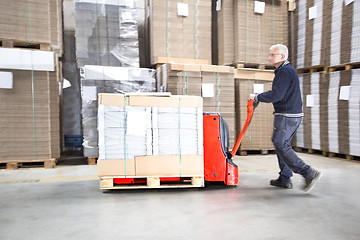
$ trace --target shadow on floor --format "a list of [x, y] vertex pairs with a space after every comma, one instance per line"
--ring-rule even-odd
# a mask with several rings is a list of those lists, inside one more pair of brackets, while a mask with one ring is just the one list
[[75, 149], [70, 149], [64, 150], [61, 154], [61, 156], [57, 163], [57, 165], [87, 165], [87, 158], [83, 156], [83, 153], [81, 149], [79, 148], [73, 148]]

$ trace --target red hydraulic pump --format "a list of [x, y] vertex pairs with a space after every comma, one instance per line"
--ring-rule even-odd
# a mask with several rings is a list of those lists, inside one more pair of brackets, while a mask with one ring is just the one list
[[232, 158], [236, 153], [239, 147], [245, 132], [251, 121], [256, 104], [254, 104], [254, 100], [250, 99], [247, 106], [247, 118], [245, 123], [231, 152], [228, 150], [229, 140], [229, 131], [226, 123], [220, 114], [216, 113], [204, 113], [203, 118], [204, 160], [204, 169], [205, 181], [214, 182], [223, 182], [227, 185], [233, 186], [238, 184], [238, 167], [232, 160]]

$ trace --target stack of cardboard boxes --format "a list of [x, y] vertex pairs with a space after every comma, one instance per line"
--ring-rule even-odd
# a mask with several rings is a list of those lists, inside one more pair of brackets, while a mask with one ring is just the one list
[[201, 59], [211, 60], [211, 1], [205, 0], [192, 1], [188, 0], [179, 1], [177, 0], [164, 0], [162, 1], [151, 1], [150, 29], [151, 59], [151, 63], [159, 63], [158, 57], [171, 57], [178, 58]]
[[[294, 51], [297, 52], [296, 65], [300, 72], [309, 72], [299, 74], [304, 103], [304, 111], [305, 115], [303, 123], [300, 127], [293, 144], [298, 147], [354, 156], [359, 156], [360, 152], [356, 146], [360, 145], [359, 128], [360, 123], [359, 110], [359, 85], [356, 81], [359, 71], [355, 68], [360, 60], [360, 46], [359, 42], [360, 28], [358, 13], [360, 6], [359, 1], [331, 1], [327, 4], [323, 1], [309, 1], [299, 0], [297, 8], [293, 14], [296, 19], [295, 23], [298, 39]], [[320, 68], [321, 72], [313, 71]]]
[[63, 50], [62, 29], [62, 0], [51, 0], [46, 2], [39, 0], [20, 0], [18, 1], [6, 1], [1, 4], [0, 15], [0, 37], [3, 47], [17, 47], [15, 46], [23, 47], [28, 45], [46, 50], [51, 50], [61, 55]]
[[[29, 0], [3, 3], [0, 10], [1, 20], [0, 36], [1, 40], [0, 57], [0, 73], [1, 77], [0, 92], [0, 97], [2, 117], [0, 123], [0, 136], [2, 148], [0, 155], [0, 161], [8, 163], [18, 163], [31, 161], [44, 162], [45, 167], [54, 167], [56, 159], [60, 158], [60, 137], [59, 84], [61, 87], [61, 65], [57, 59], [62, 53], [62, 8], [61, 1], [56, 0], [46, 1]], [[28, 49], [20, 49], [24, 46]], [[46, 164], [49, 159], [50, 164]]]
[[[236, 105], [235, 109], [236, 115], [236, 136], [240, 133], [247, 116], [247, 109], [246, 107], [250, 93], [260, 93], [271, 89], [272, 80], [274, 76], [272, 70], [264, 70], [267, 69], [273, 69], [268, 60], [269, 48], [273, 45], [278, 43], [287, 45], [288, 39], [287, 1], [252, 1], [232, 0], [230, 1], [221, 1], [221, 5], [217, 5], [218, 55], [218, 63], [220, 64], [236, 66], [235, 73], [235, 98]], [[240, 151], [257, 150], [265, 151], [274, 149], [273, 144], [271, 142], [273, 115], [272, 117], [273, 108], [271, 104], [262, 104], [259, 108], [255, 110], [254, 117], [251, 124], [244, 137], [239, 149]], [[259, 89], [258, 85], [262, 85], [260, 92]]]
[[99, 94], [99, 139], [100, 157], [98, 161], [98, 176], [103, 177], [125, 177], [176, 176], [204, 176], [203, 149], [202, 101], [201, 97], [188, 96], [150, 95], [142, 95], [132, 94], [128, 95], [114, 94]]
[[276, 43], [287, 44], [287, 1], [268, 1], [264, 2], [258, 1], [228, 0], [230, 1], [223, 1], [218, 13], [218, 20], [219, 64], [238, 64], [267, 65], [269, 64], [267, 57], [269, 51], [269, 47]]
[[[236, 115], [236, 134], [239, 135], [247, 118], [247, 106], [249, 94], [271, 90], [272, 86], [272, 82], [274, 75], [272, 70], [237, 69], [235, 71], [235, 81]], [[255, 110], [250, 124], [242, 140], [239, 150], [241, 155], [253, 150], [265, 153], [269, 150], [274, 150], [274, 147], [271, 141], [271, 137], [273, 129], [273, 108], [272, 104], [260, 103]]]
[[[58, 83], [58, 77], [55, 71], [54, 60], [54, 54], [51, 52], [45, 52], [49, 61], [46, 68], [42, 65], [33, 66], [38, 70], [31, 70], [25, 66], [21, 66], [18, 62], [9, 63], [8, 58], [6, 63], [0, 64], [2, 75], [7, 75], [2, 78], [2, 83], [9, 82], [11, 86], [6, 87], [2, 86], [0, 90], [1, 108], [2, 116], [0, 124], [2, 130], [0, 134], [2, 147], [1, 160], [34, 160], [58, 158], [60, 153], [59, 122], [59, 106]], [[37, 55], [34, 51], [18, 50], [18, 54], [28, 53], [35, 61], [40, 58], [43, 62], [47, 57]], [[2, 56], [10, 58], [17, 54], [15, 48], [5, 54], [1, 51]], [[22, 70], [15, 69], [20, 67]], [[25, 59], [30, 62], [30, 59]], [[16, 67], [17, 63], [20, 66]]]

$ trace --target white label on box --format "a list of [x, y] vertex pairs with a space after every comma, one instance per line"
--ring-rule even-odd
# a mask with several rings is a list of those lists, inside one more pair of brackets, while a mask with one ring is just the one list
[[145, 136], [146, 134], [146, 112], [139, 112], [129, 111], [127, 114], [127, 134], [131, 135], [140, 136]]
[[314, 96], [312, 95], [307, 95], [306, 98], [306, 106], [309, 107], [313, 107], [314, 105]]
[[215, 84], [207, 83], [203, 83], [202, 86], [202, 97], [213, 97], [215, 96], [214, 85]]
[[309, 20], [313, 19], [317, 17], [317, 6], [312, 6], [314, 7], [309, 8]]
[[349, 5], [351, 3], [355, 1], [353, 0], [344, 0], [345, 6]]
[[127, 11], [122, 11], [121, 13], [120, 11], [121, 17], [121, 21], [124, 22], [129, 21], [133, 21], [133, 17], [131, 12]]
[[84, 71], [84, 80], [128, 80], [129, 78], [128, 69], [123, 67], [109, 67], [90, 65], [86, 65], [83, 67]]
[[13, 87], [13, 73], [11, 72], [0, 72], [0, 88], [3, 89], [12, 89]]
[[350, 94], [351, 86], [341, 86], [340, 91], [339, 100], [349, 100], [350, 98]]
[[179, 16], [187, 16], [189, 15], [188, 4], [182, 3], [177, 3], [177, 12]]
[[255, 13], [264, 14], [265, 10], [265, 2], [255, 1], [254, 2], [254, 11]]
[[216, 3], [216, 11], [220, 11], [221, 10], [222, 0], [217, 0]]
[[264, 92], [264, 84], [253, 84], [253, 93], [259, 94]]
[[83, 86], [82, 89], [82, 100], [86, 101], [90, 101], [97, 100], [97, 90], [96, 86]]

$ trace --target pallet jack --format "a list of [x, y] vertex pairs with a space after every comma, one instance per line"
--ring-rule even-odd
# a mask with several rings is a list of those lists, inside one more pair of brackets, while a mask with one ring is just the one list
[[[249, 125], [253, 115], [253, 111], [258, 104], [254, 104], [254, 100], [250, 99], [247, 106], [247, 119], [239, 135], [235, 145], [231, 152], [228, 150], [229, 140], [229, 132], [228, 127], [225, 121], [219, 113], [203, 113], [203, 134], [204, 156], [204, 180], [207, 182], [222, 182], [226, 185], [233, 186], [238, 184], [238, 167], [232, 160], [239, 147], [246, 130]], [[130, 185], [137, 184], [145, 184], [148, 180], [145, 178], [131, 178], [113, 178], [113, 184], [123, 185], [130, 184]], [[161, 182], [174, 182], [188, 180], [192, 178], [186, 177], [160, 177]]]
[[204, 152], [204, 178], [206, 182], [222, 182], [226, 185], [233, 186], [238, 184], [238, 167], [232, 160], [239, 147], [246, 130], [250, 123], [253, 115], [254, 110], [258, 103], [254, 104], [254, 100], [250, 99], [247, 106], [247, 118], [245, 123], [231, 152], [228, 150], [229, 144], [229, 132], [227, 124], [219, 113], [204, 113], [203, 118]]

